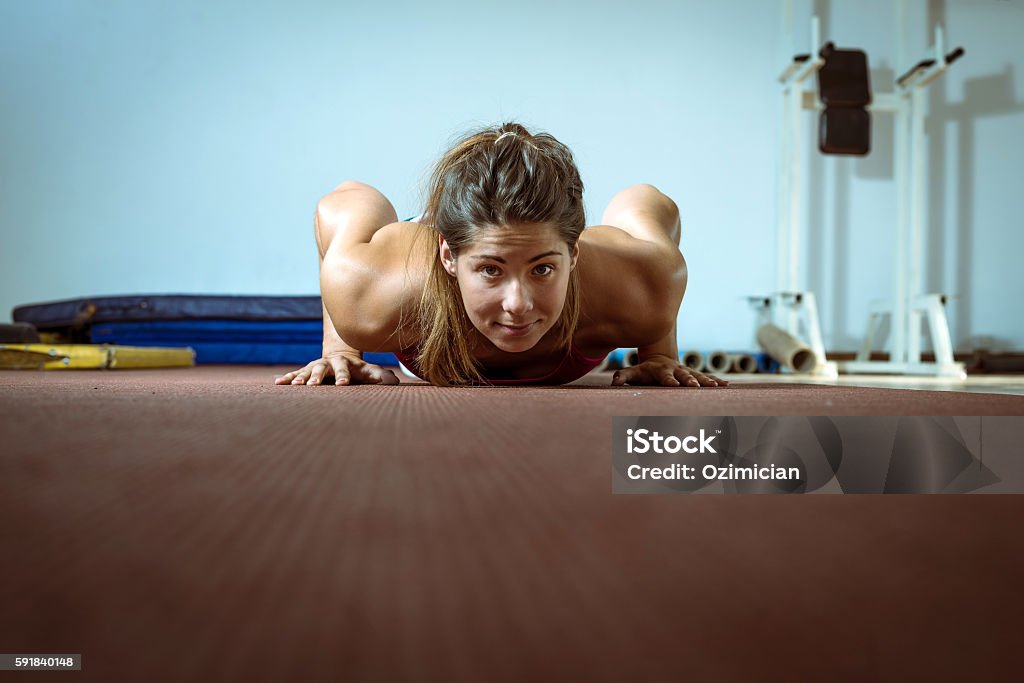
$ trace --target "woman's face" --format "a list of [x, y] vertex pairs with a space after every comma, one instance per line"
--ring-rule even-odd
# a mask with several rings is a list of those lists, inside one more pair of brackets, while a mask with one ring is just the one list
[[565, 302], [571, 268], [575, 267], [579, 251], [578, 245], [570, 252], [568, 245], [560, 239], [555, 229], [547, 224], [517, 224], [485, 230], [455, 258], [443, 237], [439, 237], [440, 258], [446, 271], [457, 278], [466, 312], [476, 329], [499, 349], [508, 352], [528, 351], [557, 323]]

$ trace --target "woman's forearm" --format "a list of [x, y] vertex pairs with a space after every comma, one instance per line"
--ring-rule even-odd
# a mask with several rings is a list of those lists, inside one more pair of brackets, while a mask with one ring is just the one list
[[653, 343], [637, 347], [638, 355], [638, 363], [655, 356], [664, 356], [674, 360], [678, 360], [677, 335], [675, 323], [673, 324], [670, 332], [664, 337]]
[[323, 314], [323, 347], [322, 351], [324, 358], [330, 353], [344, 352], [348, 355], [354, 354], [362, 359], [362, 352], [345, 342], [338, 333], [330, 317], [325, 304], [322, 304]]
[[[652, 307], [648, 310], [653, 320], [660, 320], [667, 330], [665, 334], [652, 343], [637, 346], [639, 362], [656, 355], [665, 356], [673, 360], [678, 360], [677, 331], [677, 323], [680, 306], [685, 292], [687, 280], [687, 268], [680, 252], [676, 248], [670, 260], [671, 266], [666, 273], [666, 279], [659, 284], [656, 289], [660, 296], [652, 294], [649, 298]], [[655, 314], [656, 311], [666, 311], [672, 317], [666, 318]]]

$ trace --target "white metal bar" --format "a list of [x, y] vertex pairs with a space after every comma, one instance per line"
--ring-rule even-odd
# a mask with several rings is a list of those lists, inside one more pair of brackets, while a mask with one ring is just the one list
[[908, 362], [921, 362], [921, 338], [922, 334], [921, 325], [921, 312], [911, 307], [909, 311], [907, 346], [907, 352]]
[[899, 96], [893, 93], [872, 93], [872, 103], [865, 108], [871, 112], [896, 112], [899, 108]]
[[798, 287], [802, 209], [802, 199], [800, 191], [802, 176], [801, 172], [803, 143], [802, 126], [803, 113], [796, 99], [802, 96], [798, 86], [791, 86], [790, 97], [795, 100], [789, 106], [794, 125], [790, 142], [790, 186], [789, 201], [786, 267], [782, 291], [797, 291]]
[[906, 286], [906, 261], [909, 205], [908, 207], [908, 145], [908, 113], [906, 109], [906, 99], [901, 97], [900, 106], [896, 113], [894, 133], [895, 151], [895, 170], [897, 190], [896, 248], [894, 255], [894, 269], [893, 278], [894, 284], [893, 305], [890, 329], [890, 349], [892, 359], [897, 362], [906, 362], [906, 324], [907, 318], [906, 303], [907, 299]]
[[[891, 93], [876, 93], [867, 109], [873, 113], [889, 112], [894, 114], [894, 157], [897, 199], [893, 260], [894, 297], [887, 302], [872, 302], [865, 338], [856, 361], [837, 364], [846, 372], [917, 374], [966, 379], [963, 364], [954, 362], [948, 325], [941, 295], [924, 295], [925, 224], [926, 220], [925, 191], [926, 157], [924, 88], [947, 69], [944, 32], [940, 25], [935, 30], [934, 65], [915, 72]], [[791, 64], [781, 78], [785, 82], [783, 152], [780, 156], [779, 170], [786, 178], [779, 183], [777, 279], [781, 292], [800, 292], [800, 241], [802, 236], [804, 207], [801, 201], [801, 180], [803, 159], [803, 111], [823, 109], [818, 92], [804, 90], [802, 83], [824, 65], [820, 54], [819, 20], [816, 16], [811, 19], [811, 54], [805, 62]], [[798, 322], [797, 315], [802, 313], [812, 349], [824, 359], [823, 342], [813, 293], [802, 292], [802, 302], [796, 303], [779, 294], [773, 300], [772, 311], [786, 310], [785, 329], [796, 335]], [[882, 320], [888, 314], [890, 321], [890, 360], [885, 362], [870, 361], [873, 340]], [[897, 0], [896, 11], [897, 63], [906, 64], [907, 1]], [[920, 363], [922, 340], [922, 315], [927, 317], [937, 363]], [[792, 12], [792, 0], [784, 0], [786, 12]], [[826, 364], [835, 373], [836, 363]]]
[[914, 363], [920, 360], [919, 338], [921, 334], [920, 319], [913, 315], [913, 300], [923, 292], [923, 250], [925, 150], [924, 111], [925, 107], [924, 90], [920, 88], [913, 88], [911, 96], [911, 145], [912, 163], [911, 176], [909, 264], [905, 287], [906, 311], [911, 314], [908, 319], [911, 326], [908, 332], [917, 347], [907, 360]]
[[877, 330], [878, 325], [882, 317], [880, 313], [872, 312], [869, 315], [867, 329], [861, 348], [856, 357], [858, 361], [869, 361], [872, 349], [872, 343]]
[[839, 369], [846, 373], [865, 374], [895, 374], [928, 375], [966, 380], [966, 374], [963, 363], [955, 362], [950, 364], [942, 363], [906, 363], [886, 361], [841, 361], [837, 363]]
[[935, 58], [935, 65], [926, 70], [917, 83], [917, 87], [921, 88], [925, 87], [947, 70], [948, 65], [945, 58], [945, 43], [944, 30], [941, 25], [936, 25], [935, 30], [935, 41], [934, 46]]
[[817, 357], [818, 364], [824, 364], [826, 357], [816, 303], [816, 296], [811, 292], [804, 292], [802, 295], [802, 307], [804, 314], [809, 344]]
[[921, 306], [926, 310], [935, 358], [937, 362], [949, 364], [954, 362], [952, 344], [942, 296], [937, 294], [930, 294], [917, 298], [917, 305]]
[[775, 230], [776, 234], [775, 252], [776, 258], [776, 291], [783, 287], [783, 274], [785, 270], [786, 239], [787, 235], [790, 182], [787, 171], [789, 163], [788, 159], [791, 124], [789, 109], [790, 100], [787, 89], [783, 94], [783, 102], [781, 122], [781, 132], [777, 157], [776, 218]]

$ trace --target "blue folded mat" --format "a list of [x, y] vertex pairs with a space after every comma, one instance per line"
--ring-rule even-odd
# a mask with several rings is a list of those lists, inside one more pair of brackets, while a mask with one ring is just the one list
[[[304, 364], [319, 357], [322, 351], [322, 310], [320, 296], [133, 295], [129, 296], [84, 298], [15, 307], [12, 316], [15, 321], [32, 323], [39, 331], [60, 333], [75, 342], [149, 346], [188, 346], [196, 350], [196, 364]], [[364, 353], [365, 361], [382, 365], [398, 365], [392, 353]]]

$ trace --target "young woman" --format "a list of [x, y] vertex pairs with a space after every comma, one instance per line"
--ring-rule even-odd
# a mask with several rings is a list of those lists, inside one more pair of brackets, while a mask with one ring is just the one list
[[471, 385], [563, 384], [586, 374], [616, 348], [637, 347], [639, 364], [615, 371], [611, 384], [713, 387], [728, 383], [680, 364], [676, 341], [676, 318], [686, 285], [686, 264], [679, 250], [680, 224], [677, 204], [650, 184], [632, 186], [613, 197], [598, 226], [585, 227], [583, 185], [570, 150], [548, 133], [533, 134], [517, 123], [465, 134], [441, 159], [431, 175], [424, 215], [400, 223], [392, 205], [377, 189], [356, 181], [345, 181], [318, 203], [314, 229], [319, 249], [324, 326], [323, 357], [276, 379], [277, 384], [367, 383], [398, 384], [394, 371], [362, 361], [362, 352], [393, 352], [414, 374], [439, 386]]

